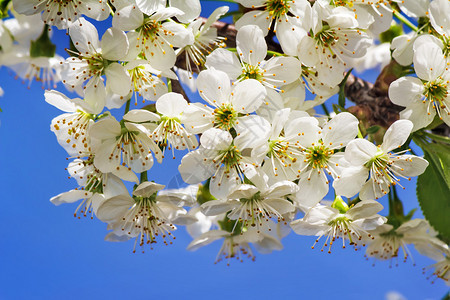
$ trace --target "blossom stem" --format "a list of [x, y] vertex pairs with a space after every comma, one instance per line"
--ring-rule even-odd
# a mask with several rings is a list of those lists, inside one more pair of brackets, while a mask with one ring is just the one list
[[167, 82], [168, 90], [169, 93], [172, 92], [172, 83], [171, 79], [167, 78]]
[[364, 139], [364, 137], [362, 133], [359, 124], [358, 127], [358, 136], [357, 134], [358, 138]]
[[395, 227], [396, 228], [400, 226], [404, 218], [404, 214], [403, 205], [401, 201], [398, 196], [395, 185], [391, 185], [391, 191], [388, 195], [389, 201], [389, 216], [388, 214], [389, 223]]
[[324, 112], [327, 116], [331, 116], [330, 115], [329, 111], [325, 104], [321, 104], [321, 106], [324, 111]]
[[140, 173], [140, 183], [142, 183], [146, 181], [148, 181], [148, 176], [147, 171], [143, 171], [145, 172]]
[[267, 55], [278, 56], [284, 56], [284, 54], [274, 51], [270, 50], [268, 50], [267, 53]]
[[393, 13], [396, 18], [404, 24], [411, 29], [416, 32], [419, 30], [417, 26], [416, 26], [412, 23], [405, 17], [398, 12], [399, 11], [394, 10]]
[[128, 112], [130, 108], [131, 99], [126, 102], [125, 113], [124, 114], [128, 113]]

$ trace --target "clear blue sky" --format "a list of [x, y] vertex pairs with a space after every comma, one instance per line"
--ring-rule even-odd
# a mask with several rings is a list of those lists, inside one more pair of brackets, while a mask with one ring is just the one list
[[[44, 102], [43, 92], [38, 83], [33, 83], [29, 91], [7, 68], [0, 68], [0, 84], [6, 93], [0, 100], [0, 107], [4, 110], [0, 115], [0, 202], [0, 299], [119, 299], [135, 297], [166, 299], [229, 299], [233, 297], [253, 299], [293, 299], [384, 299], [388, 292], [397, 291], [409, 299], [440, 299], [448, 289], [441, 281], [431, 284], [422, 273], [422, 268], [433, 262], [412, 250], [417, 266], [412, 266], [411, 260], [391, 269], [388, 262], [377, 262], [374, 268], [371, 261], [366, 261], [362, 253], [336, 247], [331, 255], [310, 248], [315, 238], [298, 236], [292, 233], [283, 240], [285, 250], [267, 255], [257, 255], [255, 262], [233, 263], [228, 268], [225, 263], [213, 264], [220, 246], [218, 242], [194, 252], [189, 252], [185, 250], [191, 239], [183, 228], [175, 232], [177, 238], [172, 246], [156, 245], [155, 250], [132, 254], [133, 241], [122, 243], [111, 243], [103, 240], [107, 226], [98, 220], [74, 219], [73, 214], [77, 204], [56, 207], [48, 201], [52, 196], [76, 187], [76, 181], [68, 179], [66, 155], [49, 129], [51, 119], [62, 112]], [[155, 166], [149, 173], [152, 178], [163, 184], [169, 184], [175, 175], [179, 161], [167, 160], [163, 167]], [[417, 207], [414, 182], [406, 183], [407, 192], [401, 194], [407, 210]], [[211, 13], [214, 2], [206, 2], [207, 11]], [[63, 38], [65, 34], [58, 34], [55, 38]], [[381, 203], [387, 205], [385, 198]]]

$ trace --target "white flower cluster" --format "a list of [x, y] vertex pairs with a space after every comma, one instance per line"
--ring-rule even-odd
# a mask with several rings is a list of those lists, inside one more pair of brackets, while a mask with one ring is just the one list
[[[55, 205], [80, 201], [74, 216], [95, 216], [108, 224], [107, 241], [135, 240], [135, 247], [158, 242], [172, 243], [175, 225], [185, 225], [194, 238], [188, 249], [193, 250], [219, 239], [224, 240], [217, 259], [254, 257], [252, 247], [263, 253], [282, 249], [281, 239], [292, 229], [298, 234], [325, 237], [323, 248], [331, 253], [331, 247], [339, 238], [343, 247], [351, 245], [356, 249], [367, 244], [367, 256], [383, 259], [397, 258], [402, 248], [405, 259], [410, 253], [405, 244], [413, 244], [418, 251], [436, 259], [436, 276], [448, 280], [448, 248], [424, 219], [404, 220], [400, 225], [378, 214], [384, 208], [377, 200], [401, 184], [401, 180], [422, 174], [429, 164], [426, 160], [399, 148], [408, 146], [410, 134], [430, 124], [436, 115], [450, 126], [449, 70], [450, 2], [446, 0], [412, 1], [317, 0], [312, 4], [306, 0], [237, 0], [247, 11], [236, 23], [236, 48], [225, 48], [225, 37], [218, 36], [215, 22], [229, 11], [227, 7], [218, 7], [207, 20], [200, 18], [200, 0], [113, 0], [13, 0], [14, 17], [0, 22], [0, 65], [10, 66], [22, 78], [52, 84], [59, 82], [80, 97], [72, 99], [55, 90], [45, 91], [45, 101], [65, 112], [51, 121], [51, 129], [72, 160], [68, 167], [69, 175], [76, 179], [79, 187], [51, 198]], [[339, 91], [347, 71], [351, 68], [362, 68], [362, 61], [384, 63], [377, 50], [379, 34], [393, 31], [393, 15], [408, 25], [414, 27], [410, 20], [420, 18], [420, 28], [394, 38], [391, 45], [393, 58], [401, 65], [414, 65], [413, 76], [399, 77], [389, 87], [389, 97], [395, 104], [406, 107], [377, 144], [372, 135], [362, 136], [357, 117], [342, 109], [332, 116], [318, 116], [313, 109]], [[163, 165], [169, 153], [170, 159], [183, 155], [178, 170], [188, 187], [172, 190], [150, 180], [159, 176], [148, 172], [156, 162]], [[51, 51], [49, 25], [67, 31], [73, 45], [66, 60]], [[194, 86], [200, 97], [197, 102], [190, 102], [182, 94], [173, 92], [177, 80]], [[112, 15], [112, 25], [100, 38], [96, 27], [82, 16], [101, 21]], [[132, 97], [150, 102], [140, 109], [129, 110]], [[269, 50], [268, 43], [275, 36], [281, 52]], [[331, 204], [323, 200], [332, 189], [336, 195]], [[130, 195], [124, 181], [136, 183]], [[123, 116], [111, 111], [122, 107], [126, 109]]]

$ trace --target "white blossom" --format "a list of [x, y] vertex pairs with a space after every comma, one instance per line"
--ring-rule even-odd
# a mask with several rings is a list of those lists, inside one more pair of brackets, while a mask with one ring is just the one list
[[358, 138], [349, 142], [345, 151], [345, 159], [349, 162], [350, 166], [344, 169], [339, 177], [334, 183], [337, 194], [348, 197], [352, 197], [359, 192], [359, 198], [362, 200], [371, 200], [380, 198], [389, 192], [390, 186], [399, 184], [400, 178], [408, 178], [411, 176], [417, 176], [423, 173], [428, 165], [428, 163], [425, 159], [412, 155], [407, 155], [402, 153], [392, 153], [393, 150], [401, 146], [406, 142], [414, 125], [409, 120], [400, 120], [393, 123], [385, 133], [382, 144], [377, 146], [367, 140]]
[[371, 234], [367, 231], [375, 229], [386, 222], [386, 218], [376, 214], [383, 209], [382, 205], [375, 201], [369, 200], [359, 202], [354, 206], [349, 208], [339, 196], [334, 203], [341, 202], [337, 205], [329, 206], [318, 204], [306, 212], [305, 216], [301, 219], [291, 222], [291, 227], [297, 234], [304, 235], [312, 235], [319, 236], [312, 247], [314, 250], [315, 244], [325, 235], [326, 239], [321, 251], [328, 246], [328, 253], [331, 253], [331, 248], [337, 239], [342, 238], [342, 247], [346, 248], [346, 239], [355, 249], [359, 245], [364, 245], [364, 241], [371, 238]]

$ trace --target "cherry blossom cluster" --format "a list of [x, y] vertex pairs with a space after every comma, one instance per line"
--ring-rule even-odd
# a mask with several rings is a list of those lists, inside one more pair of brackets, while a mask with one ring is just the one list
[[[229, 7], [219, 7], [207, 18], [200, 18], [201, 4], [199, 0], [12, 0], [10, 10], [13, 17], [0, 20], [0, 64], [9, 67], [25, 80], [42, 81], [46, 88], [64, 87], [67, 91], [45, 90], [45, 101], [64, 112], [52, 120], [50, 128], [70, 158], [67, 170], [79, 186], [50, 199], [55, 205], [78, 202], [74, 215], [95, 217], [108, 224], [107, 241], [135, 240], [133, 250], [151, 248], [157, 243], [172, 244], [177, 226], [185, 226], [193, 238], [187, 249], [194, 250], [220, 239], [223, 243], [216, 260], [255, 258], [255, 252], [267, 253], [284, 248], [281, 241], [292, 230], [299, 235], [316, 236], [321, 250], [331, 253], [333, 244], [365, 250], [368, 257], [390, 261], [412, 256], [407, 246], [413, 244], [417, 251], [436, 260], [432, 274], [449, 282], [450, 250], [426, 220], [391, 213], [386, 217], [379, 214], [383, 209], [381, 197], [388, 195], [390, 203], [398, 200], [395, 191], [402, 183], [423, 174], [430, 162], [408, 151], [411, 133], [426, 127], [437, 118], [450, 126], [449, 70], [450, 2], [446, 0], [365, 1], [361, 0], [235, 0], [241, 6], [241, 16], [236, 22], [235, 47], [227, 47], [227, 38], [219, 35], [215, 23], [228, 12]], [[398, 120], [375, 134], [368, 133], [362, 121], [339, 105], [334, 113], [319, 114], [317, 108], [341, 91], [350, 69], [363, 70], [390, 63], [391, 58], [407, 70], [389, 86], [389, 98], [394, 104], [404, 107]], [[152, 166], [180, 157], [178, 171], [187, 186], [177, 189], [167, 189], [158, 182], [158, 174], [152, 171]], [[51, 34], [55, 27], [66, 31], [72, 44], [65, 59], [52, 49]], [[95, 23], [110, 18], [113, 24], [100, 37]], [[180, 93], [179, 82], [199, 94], [195, 101]], [[411, 28], [404, 34], [398, 21]]]

